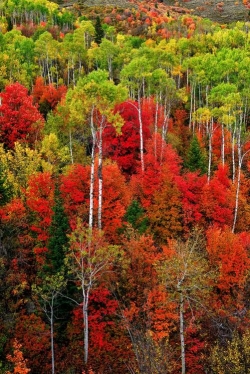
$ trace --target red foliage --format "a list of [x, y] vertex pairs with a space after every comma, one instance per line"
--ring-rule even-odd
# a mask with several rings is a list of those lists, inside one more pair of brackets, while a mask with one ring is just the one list
[[196, 172], [190, 172], [181, 177], [177, 179], [178, 186], [182, 194], [183, 214], [184, 224], [186, 230], [192, 229], [194, 225], [196, 225], [202, 222], [201, 202], [203, 198], [203, 189], [207, 182], [207, 176], [201, 176]]
[[[122, 222], [128, 206], [131, 200], [131, 192], [126, 183], [125, 178], [116, 164], [108, 164], [103, 167], [103, 206], [102, 219], [103, 229], [105, 233], [109, 238], [110, 241], [115, 242], [118, 240], [118, 234], [117, 229], [122, 226]], [[96, 193], [96, 202], [97, 200], [97, 190]]]
[[204, 370], [204, 362], [205, 344], [204, 337], [201, 336], [197, 323], [193, 325], [192, 320], [185, 330], [185, 334], [186, 364], [187, 372], [194, 374], [201, 374], [205, 373]]
[[[124, 124], [121, 130], [121, 134], [119, 135], [115, 133], [115, 129], [109, 126], [104, 130], [103, 139], [103, 152], [106, 157], [108, 157], [117, 162], [118, 165], [128, 176], [134, 173], [136, 169], [136, 165], [139, 161], [139, 148], [140, 144], [139, 127], [139, 122], [137, 106], [136, 102], [124, 102], [116, 107], [116, 112], [119, 112], [124, 120]], [[142, 109], [143, 133], [144, 143], [150, 136], [150, 113], [144, 105]]]
[[88, 217], [89, 209], [88, 205], [89, 199], [89, 188], [90, 168], [77, 164], [71, 166], [66, 175], [61, 176], [61, 184], [60, 188], [62, 195], [66, 212], [69, 218], [71, 228], [74, 229], [76, 228], [77, 217], [81, 217], [82, 221], [88, 222]]
[[34, 102], [39, 104], [40, 107], [46, 107], [46, 111], [53, 110], [56, 106], [66, 94], [68, 88], [64, 85], [60, 85], [60, 86], [56, 88], [53, 84], [45, 85], [44, 83], [44, 79], [41, 77], [37, 77], [35, 84], [33, 88], [33, 94], [32, 92]]
[[207, 231], [207, 250], [209, 254], [210, 260], [213, 265], [216, 265], [219, 271], [218, 276], [215, 283], [220, 292], [217, 302], [217, 307], [222, 304], [227, 305], [233, 305], [238, 308], [242, 303], [243, 291], [250, 268], [250, 259], [247, 250], [248, 248], [249, 238], [246, 242], [246, 236], [232, 233], [228, 228], [223, 230], [216, 228], [212, 228]]
[[0, 132], [1, 142], [4, 143], [7, 148], [14, 148], [14, 143], [17, 141], [22, 141], [30, 144], [31, 146], [40, 136], [41, 130], [43, 126], [43, 119], [36, 106], [32, 102], [32, 98], [28, 95], [28, 91], [25, 87], [18, 83], [7, 85], [5, 91], [0, 94], [0, 97], [2, 102], [0, 108]]
[[229, 172], [226, 164], [223, 168], [222, 164], [215, 173], [209, 184], [205, 184], [202, 191], [203, 195], [201, 201], [201, 211], [204, 217], [208, 224], [214, 224], [220, 227], [231, 226], [233, 221], [234, 196], [232, 192], [231, 186], [231, 182], [228, 176]]
[[126, 280], [123, 286], [124, 287], [123, 291], [127, 290], [124, 299], [126, 307], [124, 314], [129, 321], [136, 321], [140, 324], [146, 323], [140, 320], [141, 316], [141, 312], [147, 308], [146, 304], [147, 304], [148, 295], [153, 289], [157, 283], [156, 270], [154, 266], [155, 261], [159, 258], [159, 253], [151, 237], [143, 235], [143, 236], [124, 241], [124, 248], [126, 259], [124, 262], [126, 273]]
[[49, 236], [49, 229], [51, 222], [53, 213], [52, 209], [54, 201], [54, 181], [50, 173], [46, 172], [47, 173], [39, 173], [32, 176], [28, 182], [28, 186], [26, 191], [27, 205], [34, 215], [34, 219], [33, 223], [30, 228], [36, 235], [36, 247], [33, 249], [36, 254], [38, 263], [43, 263], [44, 259], [44, 254], [47, 250], [46, 246]]
[[[123, 360], [125, 362], [128, 356], [132, 354], [128, 347], [129, 343], [126, 336], [118, 324], [118, 320], [116, 316], [118, 308], [118, 304], [116, 300], [113, 299], [110, 292], [105, 287], [101, 286], [94, 290], [90, 296], [89, 313], [89, 366], [96, 372], [105, 372], [110, 366], [110, 359], [112, 362], [112, 370], [117, 373], [125, 371]], [[71, 357], [73, 361], [79, 362], [79, 367], [81, 367], [80, 362], [82, 358], [83, 350], [82, 334], [83, 328], [83, 322], [82, 309], [80, 305], [73, 312], [73, 319], [68, 331], [70, 335], [70, 340], [73, 344], [68, 348], [72, 350]]]
[[42, 319], [38, 316], [33, 313], [28, 315], [22, 314], [18, 317], [16, 326], [15, 327], [15, 336], [22, 345], [23, 351], [29, 362], [33, 372], [40, 374], [51, 371], [50, 344], [50, 332], [48, 328]]

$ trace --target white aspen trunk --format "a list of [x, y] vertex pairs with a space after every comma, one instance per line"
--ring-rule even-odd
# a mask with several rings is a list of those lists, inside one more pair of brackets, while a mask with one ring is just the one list
[[193, 84], [191, 85], [190, 96], [190, 105], [189, 120], [189, 129], [191, 129], [192, 121], [193, 104]]
[[101, 230], [102, 228], [102, 207], [103, 189], [103, 183], [102, 164], [103, 158], [102, 153], [103, 149], [102, 148], [102, 140], [103, 124], [105, 120], [105, 118], [106, 117], [102, 116], [101, 124], [100, 126], [99, 133], [100, 135], [98, 147], [99, 148], [98, 159], [98, 229]]
[[55, 372], [55, 363], [54, 346], [54, 312], [53, 297], [52, 299], [52, 304], [50, 306], [50, 328], [51, 346], [51, 358], [52, 370], [52, 374], [56, 373]]
[[70, 154], [71, 162], [73, 165], [74, 161], [73, 155], [72, 142], [72, 133], [70, 128], [69, 133], [69, 146]]
[[245, 155], [242, 156], [241, 145], [241, 136], [242, 122], [242, 118], [241, 116], [239, 127], [237, 130], [237, 145], [238, 161], [238, 165], [237, 182], [236, 191], [235, 202], [234, 217], [232, 229], [232, 233], [234, 233], [236, 225], [238, 213], [239, 201], [240, 184], [241, 180], [241, 171], [243, 159]]
[[221, 128], [221, 157], [223, 168], [225, 164], [225, 137], [224, 126], [222, 123]]
[[155, 117], [154, 128], [154, 135], [155, 133], [154, 142], [154, 154], [156, 160], [157, 152], [157, 144], [156, 135], [158, 131], [158, 117], [159, 105], [159, 101], [157, 96], [156, 101]]
[[184, 374], [186, 373], [185, 356], [185, 347], [184, 328], [184, 299], [182, 291], [180, 289], [180, 312], [179, 316], [180, 320], [180, 333], [181, 351], [181, 357], [182, 369], [181, 373]]
[[[196, 100], [195, 93], [196, 85], [194, 84], [193, 100], [193, 113], [195, 113], [196, 109]], [[194, 135], [195, 129], [195, 120], [192, 120], [192, 129]]]
[[232, 180], [234, 184], [235, 178], [235, 169], [236, 171], [235, 162], [235, 127], [232, 133]]
[[167, 112], [166, 105], [165, 104], [164, 113], [164, 117], [162, 129], [162, 135], [161, 150], [160, 161], [162, 164], [163, 157], [163, 153], [165, 144], [165, 140], [168, 128], [169, 119], [170, 113], [170, 104]]
[[84, 290], [85, 285], [82, 285], [83, 289], [83, 314], [84, 332], [84, 361], [86, 365], [88, 361], [88, 355], [89, 339], [89, 335], [88, 316], [88, 310], [89, 292], [89, 288], [88, 290]]
[[90, 124], [92, 136], [92, 143], [91, 158], [91, 162], [90, 181], [90, 187], [89, 200], [90, 198], [89, 205], [89, 228], [91, 232], [93, 228], [93, 223], [94, 203], [94, 193], [95, 165], [95, 154], [96, 136], [96, 132], [95, 132], [93, 116], [94, 114], [94, 107], [92, 107], [91, 113]]
[[109, 76], [109, 80], [112, 81], [113, 79], [112, 63], [112, 58], [110, 57], [108, 57], [108, 66]]
[[75, 88], [75, 82], [76, 84], [75, 79], [75, 62], [72, 56], [71, 59], [71, 63], [72, 77], [73, 85]]
[[206, 91], [204, 92], [206, 92], [205, 96], [206, 94], [206, 100], [205, 98], [206, 102], [206, 107], [208, 107], [208, 95], [209, 87], [210, 86], [206, 85]]
[[201, 84], [199, 84], [198, 87], [198, 104], [200, 108], [202, 106], [201, 93]]
[[210, 122], [208, 131], [209, 149], [208, 167], [207, 180], [208, 184], [209, 184], [211, 176], [211, 172], [212, 158], [212, 146], [213, 128], [213, 117]]
[[68, 59], [67, 70], [67, 84], [69, 87], [70, 77], [70, 66], [69, 61]]
[[51, 80], [50, 73], [49, 62], [48, 53], [47, 51], [46, 58], [46, 66], [48, 79], [48, 83], [51, 84], [52, 83]]
[[233, 232], [234, 234], [236, 225], [238, 213], [239, 201], [240, 184], [241, 178], [241, 161], [238, 166], [237, 186], [236, 189], [235, 203], [234, 216], [232, 230], [232, 234]]
[[139, 91], [138, 93], [138, 108], [139, 126], [140, 144], [140, 148], [141, 166], [142, 172], [143, 174], [145, 169], [144, 164], [144, 150], [143, 133], [143, 127], [142, 116], [141, 99]]

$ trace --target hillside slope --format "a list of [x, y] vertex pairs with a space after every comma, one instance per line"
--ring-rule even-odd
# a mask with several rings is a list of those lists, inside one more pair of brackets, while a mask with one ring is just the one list
[[[226, 0], [225, 2], [216, 0], [210, 0], [206, 1], [200, 0], [180, 0], [178, 3], [179, 7], [180, 5], [194, 11], [193, 13], [202, 17], [207, 18], [217, 22], [226, 23], [243, 20], [248, 20], [249, 15], [249, 11], [245, 5], [242, 2], [233, 0]], [[172, 0], [164, 0], [164, 3], [168, 5], [173, 5], [174, 1]]]

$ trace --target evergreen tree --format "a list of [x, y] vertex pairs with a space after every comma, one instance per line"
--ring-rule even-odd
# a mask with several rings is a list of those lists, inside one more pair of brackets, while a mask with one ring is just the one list
[[99, 15], [96, 20], [95, 29], [95, 42], [99, 45], [101, 43], [102, 39], [104, 36], [104, 31], [102, 27], [101, 21]]
[[128, 208], [124, 218], [129, 223], [130, 223], [135, 230], [138, 230], [139, 233], [142, 234], [146, 231], [148, 225], [148, 221], [147, 217], [146, 217], [143, 209], [137, 200], [133, 200], [129, 207]]
[[[61, 197], [58, 185], [56, 184], [54, 200], [53, 214], [52, 221], [49, 232], [50, 236], [48, 244], [48, 249], [44, 271], [41, 275], [43, 279], [43, 286], [46, 292], [46, 285], [49, 284], [49, 291], [54, 295], [55, 293], [54, 288], [51, 292], [51, 285], [58, 288], [58, 293], [53, 301], [53, 315], [54, 321], [50, 321], [53, 325], [54, 330], [56, 333], [56, 340], [59, 345], [64, 344], [67, 338], [65, 335], [67, 324], [70, 319], [71, 312], [73, 307], [72, 303], [69, 299], [76, 291], [76, 286], [71, 282], [67, 282], [67, 277], [64, 266], [64, 261], [66, 253], [69, 247], [69, 242], [68, 235], [70, 232], [70, 226], [63, 205], [63, 201]], [[62, 285], [60, 289], [60, 281]]]
[[70, 228], [69, 224], [68, 219], [65, 213], [61, 196], [60, 197], [60, 192], [57, 185], [55, 192], [55, 204], [53, 210], [54, 213], [52, 218], [52, 222], [50, 228], [50, 237], [48, 245], [47, 264], [48, 267], [52, 273], [57, 273], [62, 269], [64, 262], [64, 257], [65, 250], [68, 245], [68, 239], [67, 234], [69, 234]]
[[190, 144], [187, 154], [187, 156], [184, 164], [186, 168], [187, 168], [191, 171], [194, 171], [199, 170], [201, 174], [205, 174], [207, 171], [206, 161], [206, 157], [199, 143], [197, 136], [194, 136], [191, 141]]

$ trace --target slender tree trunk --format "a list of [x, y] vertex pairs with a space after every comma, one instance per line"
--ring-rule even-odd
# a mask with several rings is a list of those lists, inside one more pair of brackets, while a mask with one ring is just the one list
[[225, 137], [224, 126], [222, 123], [221, 128], [221, 156], [222, 164], [224, 167], [225, 163]]
[[95, 165], [95, 153], [96, 137], [96, 133], [94, 127], [94, 122], [93, 118], [94, 112], [94, 107], [92, 107], [91, 113], [90, 124], [92, 136], [92, 143], [91, 158], [91, 162], [90, 181], [90, 190], [89, 199], [90, 197], [89, 206], [89, 228], [92, 232], [93, 227], [93, 223], [94, 203], [94, 193]]
[[90, 289], [88, 288], [86, 289], [84, 284], [82, 284], [83, 300], [83, 314], [84, 332], [84, 361], [86, 365], [88, 361], [89, 338], [89, 336], [88, 311], [89, 295]]
[[54, 346], [54, 309], [53, 300], [52, 298], [52, 303], [50, 307], [51, 311], [50, 316], [50, 328], [51, 346], [51, 358], [52, 370], [52, 374], [56, 373], [55, 372], [55, 363]]
[[109, 56], [107, 60], [108, 64], [109, 78], [110, 81], [114, 80], [113, 79], [113, 75], [112, 62], [112, 58]]
[[238, 167], [237, 180], [236, 193], [235, 202], [234, 217], [232, 229], [232, 233], [234, 233], [237, 221], [239, 204], [239, 198], [241, 179], [241, 175], [242, 165], [244, 157], [248, 154], [250, 150], [246, 151], [242, 156], [242, 139], [241, 137], [243, 120], [243, 116], [241, 114], [239, 125], [237, 129], [237, 143], [238, 163]]
[[166, 137], [168, 129], [169, 120], [170, 114], [170, 104], [168, 109], [167, 111], [166, 104], [165, 103], [164, 110], [164, 118], [162, 128], [162, 135], [161, 150], [160, 161], [162, 164], [163, 157], [163, 153], [165, 145]]
[[158, 119], [159, 105], [159, 101], [157, 96], [156, 101], [155, 115], [154, 128], [154, 136], [155, 134], [154, 141], [154, 150], [155, 160], [157, 156], [157, 142], [156, 135], [158, 131]]
[[235, 203], [234, 216], [232, 229], [232, 233], [236, 232], [235, 231], [235, 230], [237, 219], [238, 214], [239, 200], [240, 185], [241, 179], [241, 164], [240, 162], [238, 168], [237, 183], [236, 190]]
[[207, 175], [208, 183], [210, 182], [211, 174], [212, 157], [212, 145], [213, 129], [213, 118], [212, 118], [208, 127], [209, 127], [208, 130], [209, 149], [209, 153], [208, 168], [208, 173]]
[[181, 357], [182, 369], [181, 373], [184, 374], [186, 373], [185, 354], [185, 347], [184, 328], [184, 299], [182, 291], [180, 289], [180, 312], [179, 316], [180, 320], [180, 333], [181, 351]]
[[193, 84], [191, 84], [190, 95], [190, 105], [189, 120], [189, 129], [191, 129], [192, 124], [192, 120], [193, 104], [193, 93], [194, 91]]
[[103, 183], [102, 164], [103, 159], [102, 154], [102, 140], [103, 124], [105, 120], [105, 118], [106, 117], [102, 116], [101, 123], [99, 131], [99, 144], [98, 163], [98, 229], [101, 230], [102, 228], [102, 207], [103, 189]]
[[234, 183], [235, 179], [235, 168], [236, 170], [235, 163], [235, 127], [232, 133], [232, 180]]
[[69, 144], [70, 154], [71, 162], [73, 165], [74, 161], [73, 155], [72, 142], [72, 133], [70, 128], [69, 133]]
[[139, 126], [140, 144], [140, 148], [141, 166], [142, 172], [143, 174], [145, 169], [144, 162], [144, 149], [143, 132], [143, 126], [142, 115], [141, 98], [139, 92], [138, 94], [138, 108]]

